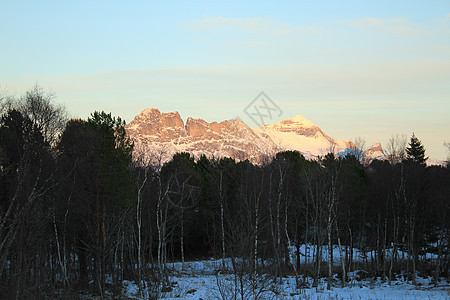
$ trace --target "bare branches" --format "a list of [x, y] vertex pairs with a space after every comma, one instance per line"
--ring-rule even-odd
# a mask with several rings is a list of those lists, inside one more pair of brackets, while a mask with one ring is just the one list
[[450, 142], [445, 142], [444, 145], [447, 149], [448, 153], [447, 159], [447, 163], [449, 163], [450, 161]]
[[366, 142], [365, 138], [359, 136], [355, 138], [354, 143], [356, 148], [355, 151], [355, 157], [360, 161], [362, 161], [364, 158], [364, 153], [366, 149]]
[[43, 89], [36, 85], [21, 98], [17, 104], [19, 111], [30, 118], [33, 123], [41, 132], [45, 141], [54, 147], [68, 120], [68, 114], [62, 105], [54, 104], [55, 96], [51, 93], [46, 93]]
[[393, 134], [390, 138], [385, 148], [385, 152], [387, 156], [389, 161], [393, 164], [395, 164], [403, 160], [405, 156], [407, 141], [406, 135]]

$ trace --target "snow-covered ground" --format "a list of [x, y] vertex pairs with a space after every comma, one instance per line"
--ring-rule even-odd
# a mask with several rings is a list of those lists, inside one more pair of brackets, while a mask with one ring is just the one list
[[[315, 252], [318, 251], [317, 247], [314, 245], [301, 245], [299, 250], [300, 254], [300, 263], [312, 262], [314, 258]], [[366, 262], [371, 261], [371, 258], [376, 256], [375, 251], [361, 251], [360, 249], [354, 248], [352, 254], [353, 261], [362, 263]], [[341, 253], [337, 245], [333, 245], [333, 261], [334, 265], [339, 265], [341, 258]], [[328, 246], [324, 245], [320, 248], [321, 258], [324, 261], [328, 261], [329, 255]], [[297, 257], [296, 247], [291, 245], [290, 249], [290, 253], [291, 263], [295, 265]], [[436, 259], [439, 257], [435, 254], [429, 253], [424, 253], [418, 256], [423, 260], [428, 259]], [[408, 259], [408, 253], [404, 251], [397, 249], [396, 252], [396, 256], [400, 259]], [[387, 248], [385, 253], [388, 260], [393, 257], [393, 247]], [[346, 257], [348, 248], [347, 250], [343, 245], [342, 250], [342, 254]]]
[[[269, 279], [259, 278], [257, 290], [261, 291], [259, 299], [450, 299], [450, 289], [448, 283], [444, 279], [438, 283], [433, 282], [431, 278], [418, 278], [416, 286], [399, 275], [390, 285], [380, 279], [359, 279], [358, 272], [353, 272], [349, 274], [350, 281], [346, 287], [341, 287], [339, 280], [335, 277], [335, 284], [331, 289], [327, 289], [328, 284], [326, 279], [321, 279], [318, 288], [312, 287], [313, 279], [300, 277], [304, 284], [302, 288], [297, 289], [295, 276], [282, 277], [282, 282], [275, 285]], [[170, 277], [171, 287], [159, 294], [159, 298], [168, 299], [232, 299], [231, 295], [235, 292], [235, 276], [229, 272], [218, 271], [222, 269], [222, 260], [212, 260], [186, 262], [183, 269], [181, 263], [172, 263], [167, 266], [173, 271]], [[137, 284], [125, 280], [123, 288], [124, 295], [130, 299], [148, 299], [148, 294], [144, 293], [140, 294]], [[243, 279], [244, 287], [242, 291], [246, 293], [245, 299], [253, 299], [250, 281]], [[231, 260], [225, 260], [225, 266], [230, 266]], [[239, 295], [237, 299], [241, 299]]]

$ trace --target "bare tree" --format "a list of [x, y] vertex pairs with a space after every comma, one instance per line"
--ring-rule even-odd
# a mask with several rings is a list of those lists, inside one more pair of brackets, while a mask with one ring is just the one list
[[447, 160], [447, 165], [449, 165], [450, 163], [450, 142], [445, 142], [444, 145], [447, 149], [448, 153]]
[[194, 208], [197, 202], [199, 193], [199, 187], [193, 185], [189, 183], [193, 176], [191, 175], [182, 181], [181, 182], [175, 174], [174, 179], [174, 185], [170, 191], [169, 189], [169, 194], [168, 199], [172, 207], [178, 210], [180, 225], [180, 249], [182, 265], [183, 271], [185, 266], [184, 241], [185, 211]]
[[357, 159], [362, 162], [362, 161], [364, 158], [364, 153], [366, 149], [366, 142], [365, 138], [359, 136], [355, 138], [354, 143], [356, 147], [355, 151], [354, 152]]
[[140, 291], [142, 291], [143, 279], [143, 267], [144, 263], [143, 260], [142, 237], [142, 210], [144, 194], [144, 191], [148, 184], [150, 180], [151, 169], [150, 160], [148, 156], [140, 149], [138, 151], [134, 150], [133, 153], [134, 163], [136, 164], [135, 169], [139, 169], [137, 181], [137, 192], [136, 215], [137, 237], [138, 270], [139, 284]]
[[313, 261], [314, 273], [313, 275], [314, 279], [313, 286], [318, 287], [319, 278], [321, 270], [322, 259], [322, 245], [324, 242], [325, 236], [323, 232], [324, 223], [326, 206], [325, 199], [325, 189], [322, 187], [326, 186], [326, 179], [323, 175], [323, 167], [317, 162], [309, 169], [304, 171], [304, 181], [306, 192], [306, 201], [311, 204], [311, 218], [312, 226], [308, 228], [306, 235], [311, 234], [314, 245], [313, 254]]
[[8, 94], [7, 90], [6, 89], [2, 89], [1, 91], [0, 89], [0, 115], [2, 115], [12, 106], [13, 100]]
[[[327, 216], [326, 225], [327, 223], [327, 236], [329, 256], [328, 261], [328, 289], [330, 289], [332, 283], [333, 247], [333, 243], [332, 239], [333, 225], [335, 224], [336, 212], [338, 204], [340, 189], [339, 179], [340, 175], [340, 169], [341, 165], [339, 159], [335, 159], [335, 157], [329, 154], [323, 159], [323, 164], [326, 170], [325, 176], [327, 184], [323, 187], [325, 191], [324, 193], [326, 206]], [[345, 266], [342, 267], [345, 273]]]
[[403, 160], [405, 153], [407, 144], [407, 140], [406, 135], [393, 134], [390, 138], [385, 148], [385, 152], [387, 156], [389, 161], [393, 164], [395, 164]]
[[[41, 260], [32, 253], [35, 247], [41, 247], [34, 239], [39, 236], [43, 237], [47, 233], [40, 230], [47, 218], [51, 219], [53, 209], [44, 208], [47, 204], [51, 206], [48, 201], [52, 198], [51, 192], [57, 183], [55, 176], [56, 168], [51, 158], [50, 149], [45, 141], [44, 132], [29, 116], [15, 108], [20, 107], [20, 101], [11, 98], [1, 102], [4, 110], [0, 125], [0, 160], [1, 178], [7, 178], [7, 193], [2, 194], [3, 206], [0, 210], [0, 277], [4, 274], [6, 261], [17, 261], [14, 277], [9, 278], [16, 284], [15, 298], [27, 297], [33, 294], [34, 285], [27, 287], [33, 280], [38, 281], [36, 272], [29, 273], [28, 270], [37, 268]], [[46, 111], [41, 111], [39, 115], [51, 123], [55, 122], [53, 105], [49, 103]], [[63, 128], [55, 126], [59, 131]], [[10, 256], [15, 252], [14, 258]], [[60, 262], [55, 261], [55, 266]], [[61, 244], [57, 240], [58, 247]]]
[[159, 272], [163, 280], [163, 284], [167, 284], [166, 268], [167, 256], [167, 240], [170, 234], [168, 231], [169, 213], [169, 209], [168, 196], [170, 185], [170, 181], [173, 180], [171, 176], [169, 180], [164, 182], [159, 174], [156, 175], [157, 191], [156, 223], [158, 235], [157, 258], [158, 262], [158, 266]]
[[226, 247], [225, 246], [225, 236], [224, 215], [224, 207], [225, 201], [223, 185], [223, 170], [220, 170], [219, 187], [219, 191], [220, 215], [221, 236], [222, 260], [222, 267], [225, 268]]
[[30, 118], [34, 125], [39, 129], [43, 136], [45, 141], [52, 146], [54, 146], [58, 140], [68, 120], [68, 115], [65, 108], [61, 105], [55, 104], [55, 98], [54, 94], [46, 92], [36, 84], [32, 89], [28, 90], [24, 96], [20, 98], [17, 104], [19, 111]]

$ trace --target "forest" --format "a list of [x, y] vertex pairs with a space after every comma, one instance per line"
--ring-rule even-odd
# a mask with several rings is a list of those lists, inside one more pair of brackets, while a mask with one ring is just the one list
[[[314, 284], [321, 278], [327, 278], [330, 286], [348, 284], [348, 273], [358, 270], [363, 271], [366, 277], [380, 277], [389, 283], [397, 274], [403, 274], [414, 283], [417, 275], [431, 276], [437, 281], [450, 277], [449, 235], [450, 231], [450, 170], [448, 166], [426, 166], [425, 145], [413, 134], [407, 146], [392, 140], [390, 155], [384, 160], [365, 161], [358, 153], [341, 157], [331, 153], [313, 160], [307, 160], [297, 151], [280, 152], [260, 166], [230, 158], [210, 158], [203, 156], [195, 160], [189, 153], [178, 153], [167, 163], [161, 164], [162, 153], [148, 153], [134, 145], [126, 135], [123, 119], [95, 110], [87, 120], [69, 118], [64, 108], [54, 103], [52, 96], [37, 86], [19, 98], [3, 98], [1, 104], [0, 131], [0, 296], [5, 299], [43, 299], [55, 297], [74, 298], [82, 291], [101, 296], [120, 299], [122, 282], [127, 279], [153, 291], [153, 296], [170, 287], [170, 263], [215, 258], [231, 261], [231, 271], [240, 281], [261, 282], [263, 277], [275, 283], [287, 275], [296, 276], [298, 285], [306, 284], [300, 275], [314, 277]], [[355, 250], [365, 254], [366, 260], [353, 261]], [[301, 255], [300, 248], [307, 245], [312, 256]], [[340, 259], [332, 257], [337, 250]]]

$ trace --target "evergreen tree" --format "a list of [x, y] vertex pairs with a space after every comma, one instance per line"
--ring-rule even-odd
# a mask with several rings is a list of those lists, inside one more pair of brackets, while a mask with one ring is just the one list
[[424, 166], [426, 165], [426, 161], [429, 157], [425, 157], [425, 149], [420, 140], [416, 137], [414, 132], [406, 149], [406, 161], [407, 161], [419, 164]]

